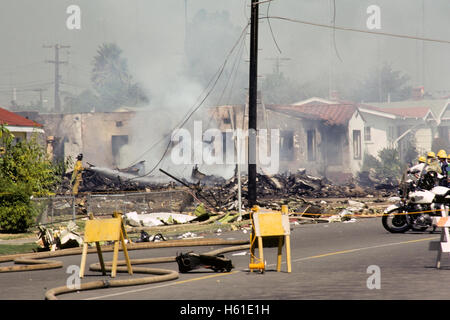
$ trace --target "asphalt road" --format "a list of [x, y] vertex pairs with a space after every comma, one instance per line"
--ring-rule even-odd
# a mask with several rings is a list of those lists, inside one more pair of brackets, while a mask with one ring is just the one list
[[[179, 279], [171, 281], [146, 285], [85, 291], [57, 296], [62, 300], [241, 300], [300, 300], [304, 299], [325, 300], [405, 300], [450, 299], [450, 260], [448, 255], [443, 256], [441, 269], [435, 269], [436, 251], [428, 251], [429, 241], [439, 239], [439, 234], [421, 233], [390, 234], [383, 229], [380, 218], [360, 219], [353, 223], [321, 223], [313, 225], [293, 225], [291, 233], [292, 272], [288, 274], [285, 262], [281, 272], [276, 272], [276, 248], [265, 248], [264, 252], [267, 268], [266, 273], [248, 272], [249, 254], [244, 250], [224, 254], [233, 261], [235, 268], [229, 273], [216, 273], [204, 268], [180, 275]], [[9, 273], [0, 273], [0, 299], [25, 299], [42, 300], [46, 291], [51, 288], [65, 285], [70, 273], [66, 269], [71, 265], [80, 266], [80, 255], [54, 258], [64, 262], [63, 269]], [[178, 252], [185, 252], [192, 250], [199, 253], [209, 251], [219, 247], [196, 247], [194, 248], [174, 248], [139, 250], [130, 251], [131, 258], [143, 258], [173, 256]], [[239, 230], [220, 234], [221, 239], [248, 239], [248, 235]], [[109, 275], [105, 277], [87, 269], [83, 282], [101, 279], [110, 279]], [[178, 270], [177, 263], [151, 264], [150, 267]], [[89, 254], [87, 264], [98, 262], [96, 254]], [[118, 274], [116, 279], [127, 279], [129, 274]], [[112, 261], [112, 253], [105, 253], [105, 260]], [[380, 286], [371, 289], [367, 288], [369, 283]], [[378, 281], [370, 281], [378, 274]], [[217, 235], [204, 235], [208, 237], [217, 237]], [[124, 259], [121, 252], [118, 259]], [[285, 261], [285, 251], [283, 251], [283, 261]], [[142, 276], [137, 274], [130, 277]]]

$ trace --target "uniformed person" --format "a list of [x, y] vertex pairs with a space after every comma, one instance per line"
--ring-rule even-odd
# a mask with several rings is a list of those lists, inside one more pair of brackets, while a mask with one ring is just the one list
[[72, 174], [71, 183], [73, 185], [72, 190], [73, 195], [76, 196], [78, 193], [79, 186], [82, 181], [82, 174], [83, 168], [82, 164], [83, 154], [80, 153], [77, 157], [77, 160], [74, 166], [74, 169]]

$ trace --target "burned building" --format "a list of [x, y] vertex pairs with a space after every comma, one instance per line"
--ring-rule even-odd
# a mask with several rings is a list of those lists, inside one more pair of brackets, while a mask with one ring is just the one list
[[131, 143], [131, 121], [136, 112], [130, 111], [123, 112], [105, 112], [73, 113], [62, 114], [56, 113], [42, 114], [38, 113], [28, 114], [34, 120], [43, 125], [47, 139], [48, 146], [47, 149], [52, 153], [49, 155], [58, 160], [66, 159], [68, 157], [75, 158], [79, 153], [83, 153], [85, 161], [100, 166], [111, 167], [111, 168], [119, 166], [121, 158], [120, 148]]
[[[357, 136], [361, 137], [361, 128], [363, 128], [363, 122], [356, 106], [349, 104], [336, 104], [330, 105], [313, 103], [306, 105], [260, 105], [258, 116], [258, 129], [279, 129], [279, 172], [295, 172], [300, 169], [304, 169], [311, 174], [323, 176], [331, 180], [342, 182], [350, 178], [361, 167], [362, 155], [361, 140]], [[242, 104], [232, 106], [222, 106], [211, 108], [211, 113], [222, 131], [233, 129], [240, 129], [245, 130], [248, 108]]]

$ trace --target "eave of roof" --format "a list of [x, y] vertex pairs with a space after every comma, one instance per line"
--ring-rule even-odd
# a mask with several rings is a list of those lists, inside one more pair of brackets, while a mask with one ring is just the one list
[[28, 119], [8, 110], [1, 108], [0, 109], [0, 124], [2, 124], [8, 126], [13, 126], [32, 127], [43, 127], [43, 125]]

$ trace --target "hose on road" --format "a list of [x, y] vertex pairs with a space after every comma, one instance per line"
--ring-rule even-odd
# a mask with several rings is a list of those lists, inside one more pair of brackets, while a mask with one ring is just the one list
[[[48, 290], [45, 294], [45, 298], [49, 300], [57, 300], [56, 296], [61, 294], [79, 291], [112, 287], [140, 285], [172, 280], [179, 278], [179, 273], [173, 270], [142, 267], [133, 267], [133, 273], [151, 274], [152, 276], [137, 278], [118, 280], [100, 280], [84, 283], [74, 287], [62, 286]], [[82, 254], [82, 248], [72, 248], [57, 251], [33, 253], [29, 254], [17, 254], [0, 257], [0, 263], [14, 261], [15, 264], [26, 264], [19, 266], [12, 266], [0, 267], [0, 272], [10, 272], [40, 270], [49, 269], [60, 268], [64, 265], [61, 261], [45, 260], [41, 259], [46, 258]], [[249, 249], [249, 240], [198, 239], [190, 239], [188, 240], [174, 240], [159, 242], [153, 242], [131, 243], [127, 244], [127, 250], [134, 250], [156, 248], [180, 247], [201, 246], [227, 245], [231, 246], [212, 251], [204, 254], [216, 255], [222, 253], [240, 250]], [[175, 257], [160, 257], [158, 258], [136, 259], [130, 259], [132, 265], [171, 262], [176, 262]], [[128, 268], [119, 266], [127, 263], [123, 260], [118, 262], [117, 272], [128, 272]], [[90, 265], [90, 271], [101, 271], [100, 263], [95, 263]], [[109, 252], [113, 251], [113, 245], [102, 246], [102, 252]], [[105, 262], [105, 267], [107, 271], [111, 271], [112, 267], [112, 262]], [[90, 248], [87, 253], [97, 253], [96, 248]]]

